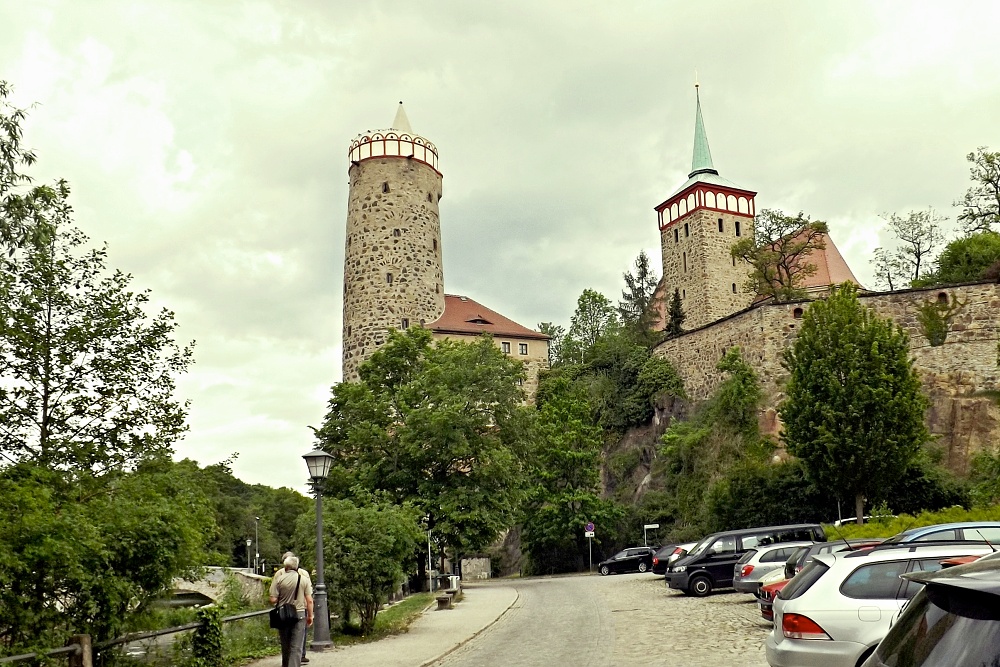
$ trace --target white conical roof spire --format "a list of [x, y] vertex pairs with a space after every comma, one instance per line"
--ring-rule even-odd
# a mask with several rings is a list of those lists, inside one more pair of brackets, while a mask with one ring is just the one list
[[402, 101], [400, 101], [396, 114], [391, 127], [396, 130], [407, 133], [414, 134], [404, 109]]

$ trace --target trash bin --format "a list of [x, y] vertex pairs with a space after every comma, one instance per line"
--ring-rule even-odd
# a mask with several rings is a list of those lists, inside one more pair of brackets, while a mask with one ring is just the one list
[[456, 575], [448, 575], [449, 585], [449, 590], [456, 590], [460, 588], [460, 576]]

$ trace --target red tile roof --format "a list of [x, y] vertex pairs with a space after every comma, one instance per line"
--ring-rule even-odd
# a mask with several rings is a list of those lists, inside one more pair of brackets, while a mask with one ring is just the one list
[[495, 336], [542, 340], [549, 340], [549, 336], [529, 329], [511, 320], [465, 296], [445, 294], [445, 311], [439, 319], [425, 326], [436, 333], [473, 334], [489, 333]]
[[841, 254], [829, 234], [823, 234], [825, 249], [814, 251], [804, 257], [805, 261], [815, 265], [817, 269], [815, 273], [805, 278], [802, 288], [827, 287], [834, 284], [840, 284], [846, 282], [852, 282], [860, 287], [860, 284]]

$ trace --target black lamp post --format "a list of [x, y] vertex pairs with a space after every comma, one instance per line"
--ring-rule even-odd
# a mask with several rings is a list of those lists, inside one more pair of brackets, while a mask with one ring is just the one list
[[314, 590], [314, 614], [313, 637], [311, 647], [313, 651], [322, 651], [332, 646], [331, 640], [327, 594], [324, 577], [323, 535], [322, 516], [322, 498], [320, 484], [328, 475], [333, 458], [330, 454], [318, 449], [303, 456], [307, 465], [316, 499], [316, 552], [317, 574]]

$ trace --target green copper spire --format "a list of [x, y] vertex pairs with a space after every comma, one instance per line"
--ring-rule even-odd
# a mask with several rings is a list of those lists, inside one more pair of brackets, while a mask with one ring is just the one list
[[695, 84], [697, 105], [696, 112], [696, 121], [692, 165], [692, 170], [688, 177], [691, 178], [698, 174], [708, 173], [718, 175], [718, 171], [714, 167], [705, 129], [700, 102], [700, 97], [698, 93], [698, 83]]

